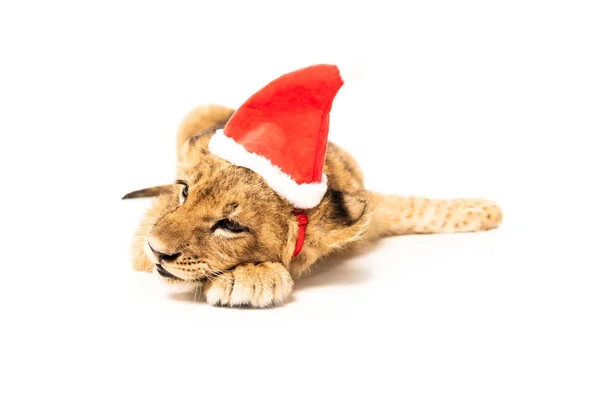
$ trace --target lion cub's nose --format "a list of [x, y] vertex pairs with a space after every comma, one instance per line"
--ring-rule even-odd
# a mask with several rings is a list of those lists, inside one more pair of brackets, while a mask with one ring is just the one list
[[181, 253], [168, 254], [160, 252], [154, 249], [150, 243], [148, 243], [148, 245], [153, 254], [161, 261], [173, 261], [178, 258], [181, 254]]

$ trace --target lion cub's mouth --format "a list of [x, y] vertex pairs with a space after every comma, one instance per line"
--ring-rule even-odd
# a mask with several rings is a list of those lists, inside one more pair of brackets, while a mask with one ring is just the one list
[[163, 277], [181, 281], [183, 281], [184, 280], [170, 273], [165, 269], [163, 268], [161, 264], [156, 264], [156, 269], [159, 275], [160, 275]]
[[168, 271], [160, 264], [155, 264], [158, 274], [163, 277], [178, 281], [185, 282], [200, 282], [202, 283], [213, 277], [217, 276], [226, 271], [215, 271], [214, 273], [195, 279], [183, 279], [174, 275]]

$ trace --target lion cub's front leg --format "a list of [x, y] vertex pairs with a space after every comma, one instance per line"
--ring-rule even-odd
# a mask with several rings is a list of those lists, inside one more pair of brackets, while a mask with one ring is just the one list
[[282, 264], [271, 262], [241, 265], [218, 276], [213, 278], [204, 284], [203, 292], [207, 302], [213, 305], [226, 305], [233, 306], [250, 305], [254, 307], [266, 307], [276, 304], [281, 304], [291, 293], [293, 286], [293, 281], [289, 273]]

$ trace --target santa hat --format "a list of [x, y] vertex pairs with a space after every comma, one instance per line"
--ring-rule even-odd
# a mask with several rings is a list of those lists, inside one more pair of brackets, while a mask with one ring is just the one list
[[315, 207], [320, 203], [327, 189], [327, 179], [323, 172], [328, 141], [329, 115], [334, 97], [343, 84], [339, 70], [335, 65], [315, 65], [283, 75], [270, 83], [253, 95], [236, 111], [223, 129], [217, 131], [210, 141], [209, 148], [211, 153], [232, 163], [249, 169], [260, 175], [273, 190], [297, 208], [304, 209]]

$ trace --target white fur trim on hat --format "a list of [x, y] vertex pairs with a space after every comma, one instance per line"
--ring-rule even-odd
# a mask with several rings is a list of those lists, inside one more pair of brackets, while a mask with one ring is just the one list
[[291, 203], [297, 208], [304, 209], [312, 208], [318, 205], [321, 201], [327, 190], [327, 180], [325, 174], [323, 174], [321, 183], [311, 183], [299, 184], [292, 179], [289, 175], [285, 173], [278, 167], [274, 165], [266, 158], [258, 154], [249, 152], [240, 144], [225, 135], [221, 128], [213, 136], [210, 141], [208, 146], [211, 153], [230, 162], [234, 165], [244, 167], [249, 169], [260, 175], [273, 190]]

